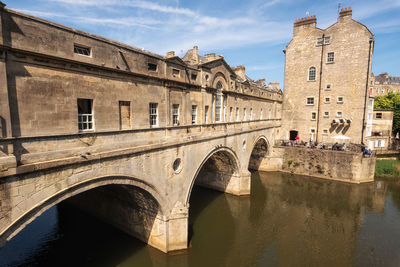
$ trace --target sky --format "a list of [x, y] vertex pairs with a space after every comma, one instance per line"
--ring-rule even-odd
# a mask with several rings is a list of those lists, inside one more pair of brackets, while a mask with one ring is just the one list
[[382, 72], [387, 72], [391, 75], [400, 76], [400, 0], [360, 0], [342, 1], [322, 0], [318, 1], [304, 0], [190, 0], [66, 0], [2, 0], [8, 8], [12, 9], [105, 37], [162, 55], [169, 51], [175, 51], [176, 55], [183, 57], [187, 50], [196, 45], [199, 47], [199, 54], [214, 53], [223, 56], [230, 66], [246, 65], [246, 75], [255, 80], [266, 77], [267, 82], [279, 81], [283, 89], [284, 67], [284, 55], [282, 51], [291, 39], [294, 20], [308, 15], [317, 15], [317, 27], [324, 29], [337, 21], [339, 3], [343, 7], [352, 6], [353, 18], [367, 26], [375, 36], [375, 46], [372, 64], [372, 70], [376, 75]]

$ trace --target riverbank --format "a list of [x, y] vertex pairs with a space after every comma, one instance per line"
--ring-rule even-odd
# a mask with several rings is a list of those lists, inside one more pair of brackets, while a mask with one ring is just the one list
[[377, 160], [376, 162], [375, 173], [375, 177], [387, 177], [400, 178], [400, 160]]

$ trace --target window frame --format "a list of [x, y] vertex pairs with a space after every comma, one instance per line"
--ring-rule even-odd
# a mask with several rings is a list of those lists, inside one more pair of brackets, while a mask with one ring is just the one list
[[[94, 131], [95, 128], [94, 123], [93, 99], [81, 98], [77, 98], [78, 118], [78, 130], [79, 132], [83, 132]], [[79, 103], [80, 99], [82, 101], [88, 101], [89, 105], [90, 103], [89, 110], [90, 108], [90, 113], [79, 113]]]
[[172, 104], [172, 124], [173, 126], [177, 126], [179, 125], [180, 105], [178, 104]]
[[[341, 111], [337, 111], [336, 114], [337, 119], [338, 118], [342, 118], [343, 117], [343, 113]], [[340, 117], [339, 115], [340, 112]]]
[[[383, 113], [381, 112], [380, 112], [376, 113], [375, 114], [375, 119], [382, 119], [383, 117]], [[378, 114], [380, 115], [378, 118]]]
[[[154, 102], [150, 102], [149, 105], [149, 119], [150, 127], [157, 127], [158, 125], [158, 103]], [[154, 111], [156, 112], [151, 112]]]
[[[337, 99], [337, 104], [343, 104], [344, 102], [344, 97], [342, 96], [338, 96]], [[341, 97], [341, 101], [340, 99]]]
[[330, 114], [330, 112], [329, 111], [325, 111], [323, 117], [325, 118], [329, 118]]
[[316, 121], [317, 117], [317, 113], [314, 111], [312, 111], [311, 114], [311, 121]]
[[[308, 77], [307, 81], [312, 81], [312, 82], [316, 81], [316, 67], [312, 66], [308, 69]], [[310, 78], [313, 77], [313, 79]]]
[[[74, 50], [73, 48], [74, 54], [81, 56], [90, 57], [92, 57], [92, 51], [91, 47], [86, 46], [84, 45], [78, 44], [74, 44]], [[87, 56], [85, 53], [80, 53], [78, 52], [82, 50], [83, 51], [87, 50], [89, 52]]]
[[197, 105], [192, 105], [192, 115], [191, 113], [192, 119], [192, 124], [197, 124]]
[[[315, 100], [314, 96], [310, 97], [312, 96], [308, 97], [306, 97], [306, 104], [307, 106], [311, 106], [315, 105]], [[312, 104], [307, 103], [310, 102], [307, 100], [312, 99]]]
[[334, 52], [328, 52], [327, 55], [327, 63], [334, 63], [334, 61], [335, 57]]

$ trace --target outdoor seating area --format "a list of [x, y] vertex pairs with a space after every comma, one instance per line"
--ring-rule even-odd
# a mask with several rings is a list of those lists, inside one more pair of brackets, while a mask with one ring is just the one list
[[364, 144], [357, 144], [349, 142], [334, 142], [336, 143], [323, 142], [317, 143], [319, 142], [306, 141], [308, 142], [297, 140], [277, 140], [276, 145], [279, 146], [283, 146], [300, 147], [314, 149], [318, 149], [331, 150], [348, 152], [359, 153], [363, 153], [364, 156], [375, 156], [376, 153], [370, 149]]

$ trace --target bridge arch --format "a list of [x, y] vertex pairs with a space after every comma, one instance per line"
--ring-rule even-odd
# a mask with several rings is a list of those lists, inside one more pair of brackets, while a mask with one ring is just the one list
[[[0, 233], [0, 247], [17, 234], [27, 225], [34, 220], [44, 212], [50, 208], [65, 200], [69, 199], [94, 189], [103, 188], [110, 186], [126, 186], [133, 189], [141, 191], [143, 196], [148, 198], [149, 203], [152, 202], [149, 206], [154, 208], [157, 210], [148, 210], [148, 214], [151, 214], [154, 220], [163, 220], [167, 213], [166, 202], [160, 193], [156, 190], [154, 186], [140, 179], [134, 177], [123, 175], [124, 176], [118, 175], [114, 176], [104, 176], [87, 179], [81, 182], [76, 183], [52, 194], [28, 209], [20, 216], [3, 229]], [[151, 233], [147, 233], [148, 240], [143, 240], [145, 239], [144, 235], [139, 236], [134, 233], [129, 233], [129, 229], [123, 229], [117, 226], [117, 227], [147, 243], [151, 244]]]
[[268, 154], [269, 152], [270, 145], [266, 136], [262, 135], [257, 138], [254, 141], [248, 157], [248, 169], [254, 170], [258, 170], [263, 161]]
[[[231, 178], [240, 176], [241, 165], [238, 157], [232, 149], [228, 147], [218, 147], [209, 152], [203, 159], [199, 166], [198, 166], [194, 175], [191, 179], [190, 185], [186, 193], [186, 205], [190, 204], [189, 203], [190, 197], [193, 187], [196, 183], [202, 186], [207, 187], [218, 190], [218, 191], [229, 192], [229, 185]], [[214, 175], [214, 178], [209, 176]]]

